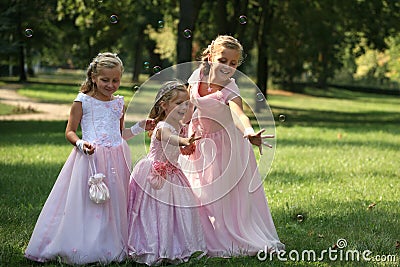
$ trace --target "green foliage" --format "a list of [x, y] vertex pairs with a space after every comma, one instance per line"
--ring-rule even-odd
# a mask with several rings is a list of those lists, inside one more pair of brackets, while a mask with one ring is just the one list
[[387, 77], [394, 81], [398, 83], [400, 83], [400, 59], [399, 61], [400, 55], [400, 35], [399, 35], [388, 38], [388, 43], [389, 49], [387, 50], [385, 54], [387, 55], [388, 59], [387, 66], [388, 70], [385, 74]]
[[[325, 1], [318, 0], [298, 1], [263, 0], [249, 1], [230, 0], [218, 1], [202, 0], [174, 1], [146, 0], [142, 1], [124, 0], [117, 1], [83, 0], [54, 0], [48, 1], [2, 0], [0, 4], [0, 44], [1, 64], [21, 67], [27, 65], [30, 77], [35, 66], [74, 68], [84, 68], [97, 53], [107, 51], [118, 53], [126, 63], [127, 70], [132, 72], [132, 80], [137, 81], [141, 73], [153, 74], [142, 66], [146, 60], [152, 66], [167, 67], [174, 63], [197, 59], [200, 52], [219, 34], [229, 34], [239, 39], [244, 46], [247, 56], [246, 63], [241, 67], [252, 71], [260, 68], [256, 79], [265, 82], [262, 77], [270, 75], [272, 81], [289, 83], [299, 81], [313, 81], [323, 86], [339, 72], [343, 75], [353, 74], [355, 59], [370, 49], [382, 52], [390, 48], [391, 63], [376, 69], [373, 75], [367, 73], [366, 80], [397, 79], [398, 67], [394, 60], [399, 56], [395, 43], [386, 41], [388, 37], [396, 38], [400, 29], [400, 2], [388, 0], [364, 1], [353, 0]], [[189, 38], [182, 38], [182, 31], [189, 27], [193, 35]], [[24, 33], [24, 29], [33, 29], [33, 36], [27, 37]], [[240, 23], [239, 16], [246, 16], [246, 23]], [[186, 13], [189, 9], [192, 14], [188, 18]], [[159, 28], [159, 21], [163, 21], [163, 27]], [[184, 50], [184, 56], [177, 60]]]

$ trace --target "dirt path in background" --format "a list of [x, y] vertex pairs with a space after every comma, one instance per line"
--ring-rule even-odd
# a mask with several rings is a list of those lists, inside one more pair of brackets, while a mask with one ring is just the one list
[[[8, 84], [6, 85], [0, 86], [0, 103], [2, 103], [25, 109], [34, 109], [35, 113], [18, 114], [4, 115], [0, 115], [0, 121], [11, 120], [37, 120], [41, 121], [50, 120], [68, 120], [70, 108], [70, 105], [66, 104], [61, 104], [43, 103], [21, 95], [16, 92], [22, 86], [18, 84]], [[136, 114], [129, 114], [125, 119], [125, 121], [134, 122], [143, 119], [144, 115]], [[267, 92], [272, 95], [291, 95], [294, 93], [278, 90], [271, 90]]]
[[16, 92], [22, 86], [17, 84], [8, 84], [6, 85], [0, 86], [0, 102], [6, 104], [21, 108], [22, 109], [34, 109], [35, 113], [18, 114], [4, 115], [0, 115], [0, 121], [9, 120], [68, 120], [69, 115], [70, 105], [63, 104], [59, 104], [43, 103], [21, 95]]

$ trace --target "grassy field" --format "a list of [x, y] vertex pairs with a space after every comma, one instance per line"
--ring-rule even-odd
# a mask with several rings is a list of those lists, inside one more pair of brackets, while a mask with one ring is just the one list
[[[273, 260], [267, 259], [261, 261], [255, 257], [227, 259], [194, 259], [182, 266], [388, 266], [398, 266], [400, 262], [400, 248], [396, 242], [400, 242], [400, 159], [399, 155], [400, 141], [400, 97], [366, 94], [334, 89], [320, 90], [308, 88], [306, 94], [284, 95], [271, 93], [268, 100], [276, 121], [276, 145], [274, 161], [264, 184], [271, 211], [280, 238], [286, 244], [287, 254], [280, 259], [275, 256]], [[48, 122], [20, 121], [0, 121], [0, 155], [1, 159], [0, 194], [0, 266], [42, 266], [24, 259], [23, 252], [28, 242], [37, 218], [57, 176], [72, 148], [64, 139], [65, 121]], [[21, 93], [53, 102], [61, 103], [76, 95], [76, 87], [34, 84], [22, 89]], [[369, 261], [349, 257], [345, 257], [348, 251], [368, 252]], [[317, 260], [305, 257], [305, 261], [296, 261], [298, 252], [300, 260], [303, 251], [315, 251]], [[113, 266], [136, 266], [134, 262], [127, 261]], [[329, 257], [324, 251], [333, 249], [338, 251]], [[52, 262], [43, 266], [63, 266], [62, 263]], [[279, 115], [285, 115], [285, 121], [278, 121]], [[343, 244], [345, 239], [347, 246], [341, 249], [337, 246]], [[260, 168], [265, 176], [268, 171], [263, 169], [261, 161]], [[51, 96], [46, 93], [54, 89], [56, 93]], [[127, 86], [126, 95], [132, 94]], [[34, 91], [37, 95], [29, 95]]]

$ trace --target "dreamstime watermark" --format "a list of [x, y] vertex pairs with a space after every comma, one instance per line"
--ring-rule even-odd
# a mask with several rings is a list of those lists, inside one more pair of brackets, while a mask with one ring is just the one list
[[283, 250], [270, 253], [269, 247], [265, 246], [264, 250], [259, 250], [257, 254], [258, 260], [263, 261], [270, 260], [271, 262], [275, 258], [280, 261], [303, 261], [314, 262], [327, 260], [332, 261], [350, 261], [381, 262], [396, 262], [397, 260], [396, 255], [373, 255], [372, 256], [373, 252], [369, 250], [358, 251], [360, 250], [344, 250], [347, 246], [347, 239], [338, 239], [336, 244], [333, 248], [329, 248], [321, 251], [319, 253], [313, 250], [304, 250], [300, 251], [296, 250], [284, 251]]

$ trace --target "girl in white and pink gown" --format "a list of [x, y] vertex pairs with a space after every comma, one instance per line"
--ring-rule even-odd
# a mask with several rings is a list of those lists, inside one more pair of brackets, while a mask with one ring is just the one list
[[[38, 219], [25, 253], [26, 257], [34, 261], [43, 262], [54, 260], [72, 264], [100, 263], [105, 264], [115, 261], [119, 262], [126, 259], [127, 253], [128, 220], [127, 215], [128, 189], [131, 161], [129, 148], [126, 142], [122, 137], [121, 132], [129, 129], [121, 129], [123, 122], [124, 97], [112, 95], [118, 88], [123, 69], [122, 61], [113, 53], [101, 53], [93, 61], [88, 68], [86, 81], [83, 85], [71, 108], [71, 113], [66, 130], [66, 137], [72, 144], [76, 144], [64, 165], [45, 203]], [[109, 190], [110, 199], [101, 204], [97, 204], [90, 199], [88, 180], [93, 173], [95, 167], [98, 173], [103, 173], [105, 177], [104, 182]], [[80, 122], [82, 132], [82, 140], [77, 136], [76, 131]], [[132, 137], [133, 132], [126, 136]]]
[[[263, 250], [267, 253], [284, 249], [284, 245], [280, 241], [274, 225], [265, 195], [252, 146], [248, 139], [252, 138], [260, 140], [261, 132], [255, 134], [245, 116], [236, 113], [244, 126], [244, 132], [237, 127], [234, 120], [232, 110], [237, 111], [236, 101], [240, 98], [240, 92], [233, 78], [230, 78], [239, 62], [242, 49], [240, 43], [235, 39], [229, 36], [219, 36], [208, 48], [205, 53], [206, 59], [211, 65], [209, 72], [205, 74], [204, 66], [197, 68], [189, 79], [190, 91], [190, 99], [196, 108], [191, 121], [191, 129], [201, 136], [200, 140], [196, 141], [196, 150], [182, 166], [200, 202], [200, 212], [209, 255], [214, 256], [228, 257], [238, 255], [255, 255], [259, 250]], [[221, 82], [215, 81], [222, 76]]]

